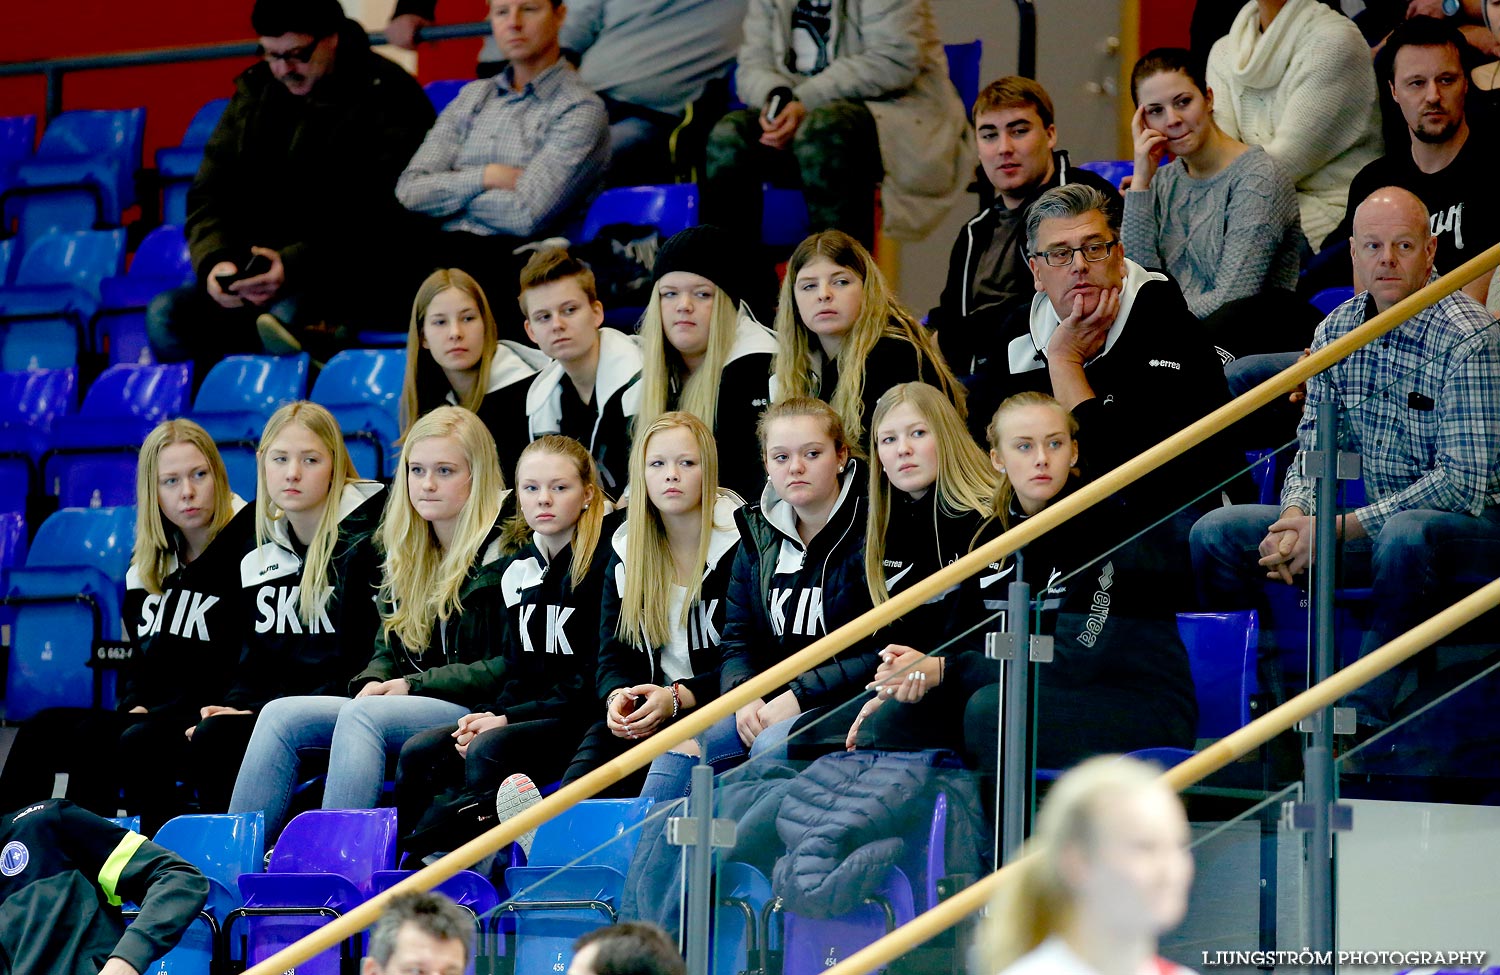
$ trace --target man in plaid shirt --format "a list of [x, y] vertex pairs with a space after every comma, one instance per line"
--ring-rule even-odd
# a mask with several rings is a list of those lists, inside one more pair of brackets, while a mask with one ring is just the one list
[[517, 278], [525, 259], [512, 253], [520, 243], [558, 233], [571, 218], [581, 217], [589, 197], [600, 182], [609, 160], [609, 131], [606, 107], [562, 58], [558, 33], [567, 12], [559, 0], [490, 0], [490, 20], [497, 45], [510, 64], [497, 76], [468, 83], [442, 113], [396, 183], [396, 196], [407, 209], [435, 219], [441, 226], [425, 256], [428, 267], [459, 267], [476, 278], [494, 307], [517, 291]]
[[[1314, 448], [1317, 405], [1330, 396], [1339, 403], [1340, 449], [1360, 453], [1368, 503], [1337, 517], [1338, 535], [1345, 545], [1345, 584], [1373, 586], [1373, 619], [1360, 647], [1363, 656], [1500, 573], [1500, 328], [1478, 302], [1459, 290], [1417, 314], [1394, 330], [1311, 379], [1298, 432], [1299, 453], [1285, 479], [1280, 506], [1249, 505], [1220, 509], [1202, 518], [1191, 531], [1193, 561], [1205, 606], [1250, 607], [1258, 601], [1255, 565], [1270, 579], [1292, 585], [1308, 569], [1313, 553], [1314, 483], [1300, 471], [1300, 454]], [[1436, 246], [1424, 204], [1407, 190], [1388, 186], [1369, 195], [1356, 211], [1351, 249], [1358, 279], [1369, 289], [1334, 310], [1317, 329], [1314, 349], [1331, 343], [1425, 286], [1431, 278]], [[1373, 730], [1387, 725], [1406, 671], [1398, 668], [1350, 696], [1359, 723]]]

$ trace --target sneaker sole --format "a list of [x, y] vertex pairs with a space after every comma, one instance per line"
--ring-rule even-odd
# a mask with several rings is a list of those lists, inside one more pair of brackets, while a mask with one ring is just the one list
[[[524, 773], [515, 773], [505, 779], [498, 788], [496, 796], [496, 810], [499, 823], [503, 822], [518, 815], [530, 806], [540, 802], [542, 798], [540, 791], [532, 780]], [[536, 830], [532, 829], [518, 837], [515, 841], [529, 858], [532, 845], [536, 835]]]

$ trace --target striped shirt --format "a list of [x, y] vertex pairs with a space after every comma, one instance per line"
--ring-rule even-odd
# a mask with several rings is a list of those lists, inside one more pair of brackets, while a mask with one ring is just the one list
[[[581, 82], [573, 69], [561, 61], [541, 72], [518, 91], [512, 88], [510, 68], [491, 79], [482, 79], [466, 85], [442, 113], [396, 183], [397, 198], [410, 210], [443, 220], [443, 230], [529, 238], [543, 235], [578, 212], [603, 175], [610, 156], [607, 112], [601, 100]], [[490, 162], [522, 169], [514, 189], [484, 189], [483, 169]]]
[[[1314, 481], [1300, 473], [1301, 452], [1313, 449], [1318, 404], [1331, 395], [1340, 403], [1340, 449], [1359, 452], [1368, 504], [1354, 512], [1367, 534], [1376, 536], [1387, 518], [1401, 511], [1421, 509], [1476, 515], [1500, 502], [1500, 331], [1481, 305], [1460, 291], [1426, 308], [1405, 323], [1310, 380], [1298, 435], [1299, 455], [1285, 476], [1281, 508], [1296, 506], [1309, 515], [1314, 512]], [[1363, 293], [1339, 306], [1318, 326], [1312, 348], [1319, 349], [1368, 321], [1375, 313], [1373, 300]]]

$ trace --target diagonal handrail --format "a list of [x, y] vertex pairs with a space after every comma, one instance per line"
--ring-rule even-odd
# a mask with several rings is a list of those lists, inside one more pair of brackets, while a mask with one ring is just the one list
[[246, 975], [276, 975], [353, 935], [376, 921], [392, 896], [430, 889], [528, 831], [639, 770], [672, 747], [697, 736], [744, 705], [785, 684], [954, 585], [1112, 495], [1395, 328], [1420, 311], [1500, 265], [1500, 244], [1495, 245], [1345, 335], [1025, 521], [702, 707], [541, 801], [250, 969]]
[[[1357, 661], [1162, 774], [1161, 781], [1180, 792], [1295, 726], [1299, 721], [1330, 706], [1349, 693], [1487, 612], [1500, 606], [1500, 579], [1495, 580]], [[1017, 860], [980, 880], [829, 969], [823, 975], [867, 975], [983, 908], [1000, 888]]]

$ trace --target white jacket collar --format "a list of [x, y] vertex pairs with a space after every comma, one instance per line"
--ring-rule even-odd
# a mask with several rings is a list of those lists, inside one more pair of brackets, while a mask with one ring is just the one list
[[[1046, 293], [1039, 292], [1032, 298], [1029, 331], [1009, 342], [1007, 353], [1010, 374], [1046, 369], [1044, 354], [1049, 341], [1061, 323], [1058, 315]], [[1107, 335], [1104, 347], [1092, 361], [1102, 358], [1110, 351], [1124, 330], [1136, 296], [1143, 285], [1152, 281], [1168, 281], [1165, 274], [1148, 270], [1127, 258], [1119, 311]]]
[[[799, 547], [804, 547], [797, 529], [797, 516], [794, 507], [779, 497], [768, 480], [761, 497], [761, 508], [769, 524]], [[851, 457], [846, 464], [839, 495], [828, 519], [830, 524], [838, 512], [847, 504], [854, 487], [857, 461]]]
[[[539, 350], [510, 340], [500, 340], [492, 357], [486, 394], [492, 394], [510, 385], [533, 377], [550, 364], [551, 360]], [[445, 400], [451, 405], [459, 405], [458, 399], [450, 389]]]
[[[639, 375], [642, 365], [641, 353], [636, 339], [612, 328], [600, 328], [600, 353], [595, 382], [595, 400], [602, 414], [603, 408], [619, 391]], [[552, 359], [540, 372], [529, 389], [526, 401], [527, 414], [534, 418], [533, 428], [537, 428], [537, 422], [550, 422], [554, 427], [560, 416], [560, 383], [565, 373], [560, 362]]]
[[741, 301], [737, 319], [736, 334], [726, 364], [747, 356], [758, 354], [775, 354], [778, 347], [774, 331], [758, 322], [748, 305]]
[[[714, 571], [725, 554], [733, 550], [740, 538], [733, 514], [740, 506], [733, 497], [721, 493], [715, 502], [713, 526], [703, 575], [705, 578]], [[627, 562], [628, 538], [628, 522], [622, 522], [611, 537], [611, 547], [623, 563]], [[617, 580], [623, 592], [623, 579]]]
[[[340, 495], [337, 512], [337, 521], [341, 522], [367, 501], [384, 490], [384, 485], [379, 481], [360, 480], [347, 483]], [[270, 539], [284, 549], [291, 551], [290, 528], [286, 518], [282, 517], [270, 521]]]

